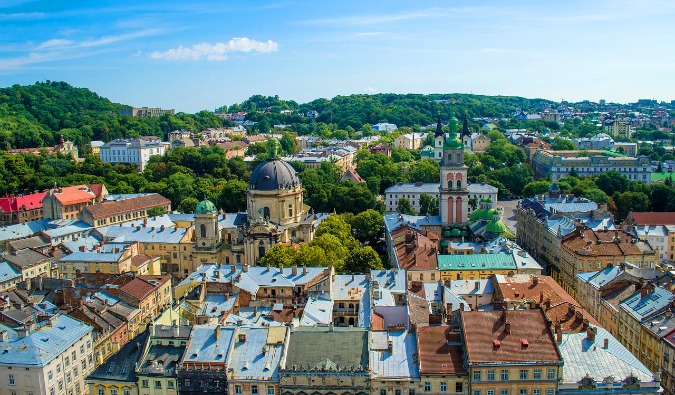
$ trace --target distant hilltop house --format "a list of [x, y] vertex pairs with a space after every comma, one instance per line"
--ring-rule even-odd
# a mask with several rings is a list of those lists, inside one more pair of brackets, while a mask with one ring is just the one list
[[540, 114], [536, 113], [531, 114], [526, 112], [522, 110], [521, 110], [516, 114], [515, 119], [519, 121], [527, 121], [542, 120], [542, 116]]
[[111, 141], [100, 147], [100, 157], [103, 162], [108, 163], [130, 163], [138, 165], [138, 171], [143, 171], [151, 156], [164, 155], [166, 148], [166, 144], [156, 139], [135, 138], [137, 139], [118, 139]]
[[611, 136], [615, 137], [619, 137], [630, 138], [632, 132], [630, 122], [623, 120], [617, 119], [613, 117], [609, 116], [604, 119], [602, 123], [603, 130], [610, 134]]
[[224, 113], [215, 112], [214, 115], [219, 118], [229, 120], [236, 123], [240, 123], [244, 121], [247, 114], [246, 112]]
[[37, 147], [27, 148], [11, 149], [7, 150], [8, 153], [13, 155], [25, 153], [28, 154], [38, 155], [42, 152], [46, 152], [47, 154], [54, 155], [60, 154], [71, 155], [75, 160], [79, 160], [79, 155], [77, 146], [72, 142], [68, 140], [65, 140], [62, 134], [59, 139], [59, 143], [57, 145], [50, 147]]
[[371, 129], [376, 132], [387, 131], [392, 131], [397, 130], [397, 125], [390, 123], [379, 123], [374, 125], [373, 126], [372, 124]]
[[168, 113], [175, 114], [175, 110], [173, 109], [168, 110], [166, 109], [145, 107], [138, 108], [134, 107], [127, 107], [120, 110], [120, 114], [132, 117], [138, 117], [142, 118], [149, 117], [159, 117], [163, 115]]
[[427, 133], [410, 133], [408, 134], [404, 134], [399, 136], [394, 140], [394, 144], [395, 148], [402, 148], [410, 150], [415, 150], [421, 148], [422, 145], [427, 136]]

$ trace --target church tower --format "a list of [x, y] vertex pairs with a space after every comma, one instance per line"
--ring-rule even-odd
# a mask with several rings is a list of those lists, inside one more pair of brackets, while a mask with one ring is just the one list
[[460, 133], [460, 138], [465, 148], [464, 147], [465, 152], [473, 152], [473, 146], [471, 136], [471, 132], [468, 126], [468, 122], [466, 116], [464, 119], [463, 126]]
[[442, 223], [447, 224], [462, 223], [468, 221], [468, 204], [467, 173], [467, 168], [464, 163], [464, 144], [458, 139], [456, 135], [452, 134], [445, 139], [442, 148], [442, 152], [440, 178], [440, 214]]
[[443, 145], [445, 141], [445, 134], [442, 129], [441, 120], [439, 115], [435, 132], [434, 139], [434, 157], [438, 162], [442, 162], [443, 150]]

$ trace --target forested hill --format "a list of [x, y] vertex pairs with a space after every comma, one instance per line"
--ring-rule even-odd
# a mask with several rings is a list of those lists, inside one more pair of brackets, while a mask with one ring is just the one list
[[[472, 117], [509, 117], [516, 109], [531, 110], [540, 110], [555, 103], [546, 100], [507, 96], [489, 96], [466, 94], [374, 94], [370, 95], [357, 94], [346, 96], [337, 96], [332, 99], [317, 99], [304, 104], [283, 100], [278, 97], [254, 95], [242, 103], [218, 108], [217, 111], [228, 112], [246, 111], [250, 119], [273, 124], [289, 124], [307, 122], [297, 113], [306, 113], [313, 110], [320, 114], [316, 122], [335, 123], [340, 128], [350, 127], [358, 130], [364, 124], [373, 124], [381, 122], [388, 122], [403, 126], [426, 125], [434, 123], [440, 113], [443, 120], [455, 116], [459, 118], [465, 115]], [[293, 110], [295, 115], [281, 115], [280, 110]]]
[[[64, 82], [46, 81], [27, 86], [16, 85], [0, 89], [0, 149], [48, 146], [56, 144], [60, 135], [75, 142], [79, 147], [85, 147], [90, 140], [109, 141], [116, 138], [154, 135], [165, 138], [168, 132], [179, 129], [199, 131], [205, 128], [222, 126], [229, 123], [218, 118], [208, 111], [191, 114], [179, 113], [175, 115], [170, 114], [157, 118], [133, 118], [121, 115], [120, 111], [125, 105], [113, 102], [85, 88], [76, 88]], [[275, 96], [256, 95], [239, 104], [220, 107], [218, 111], [247, 111], [247, 119], [257, 122], [252, 132], [268, 131], [275, 124], [292, 125], [291, 129], [299, 134], [308, 134], [327, 129], [326, 124], [335, 124], [339, 129], [358, 130], [365, 124], [388, 122], [403, 126], [427, 125], [436, 121], [439, 114], [446, 120], [453, 116], [507, 116], [517, 109], [537, 110], [554, 103], [540, 99], [528, 99], [519, 97], [487, 96], [464, 94], [407, 94], [403, 95], [391, 94], [360, 95], [338, 96], [332, 99], [317, 99], [305, 104], [282, 100]], [[299, 115], [312, 110], [317, 111], [320, 115], [318, 119], [309, 119]], [[285, 109], [293, 110], [293, 115], [284, 115], [279, 112]]]

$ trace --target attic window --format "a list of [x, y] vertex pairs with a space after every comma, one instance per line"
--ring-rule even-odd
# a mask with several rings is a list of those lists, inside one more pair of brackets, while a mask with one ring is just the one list
[[529, 345], [529, 343], [527, 339], [521, 339], [521, 346], [524, 347], [528, 347]]

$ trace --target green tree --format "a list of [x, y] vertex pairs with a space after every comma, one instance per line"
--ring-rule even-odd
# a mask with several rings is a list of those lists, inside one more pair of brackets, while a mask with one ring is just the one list
[[225, 212], [232, 213], [241, 212], [246, 210], [246, 198], [247, 184], [245, 181], [237, 180], [228, 180], [223, 186], [217, 200], [219, 205]]
[[420, 196], [420, 215], [438, 215], [439, 209], [439, 198], [428, 194], [422, 193]]
[[383, 235], [384, 229], [384, 218], [379, 212], [370, 209], [357, 214], [354, 218], [352, 225], [354, 236], [363, 243], [367, 242], [372, 244], [380, 240]]
[[191, 197], [189, 197], [182, 200], [177, 209], [179, 212], [184, 213], [194, 213], [199, 201], [198, 199]]
[[532, 197], [538, 194], [545, 194], [550, 190], [551, 184], [548, 180], [542, 180], [540, 181], [530, 182], [523, 187], [522, 195], [525, 197]]
[[626, 192], [629, 188], [630, 182], [625, 176], [618, 172], [613, 170], [612, 170], [599, 174], [594, 180], [596, 185], [608, 195], [612, 196], [616, 193], [621, 193]]
[[551, 149], [556, 150], [575, 150], [576, 148], [575, 144], [571, 141], [557, 137], [553, 140], [553, 144], [551, 145]]
[[438, 183], [440, 176], [440, 168], [439, 163], [434, 160], [430, 159], [423, 159], [412, 166], [409, 175], [411, 182]]
[[310, 244], [312, 246], [320, 247], [324, 252], [328, 261], [335, 267], [336, 271], [340, 272], [344, 272], [344, 261], [349, 252], [349, 248], [343, 244], [343, 240], [347, 241], [350, 247], [357, 247], [354, 243], [350, 243], [348, 239], [342, 239], [330, 233], [325, 233], [320, 236], [314, 238]]
[[293, 247], [285, 246], [281, 244], [275, 244], [272, 248], [265, 252], [264, 256], [260, 260], [260, 265], [263, 266], [269, 265], [275, 267], [284, 267], [291, 266], [293, 263], [297, 254], [296, 250]]
[[294, 257], [293, 264], [300, 266], [306, 266], [325, 267], [331, 264], [331, 261], [328, 259], [324, 250], [318, 246], [304, 243], [303, 242]]
[[409, 199], [403, 197], [399, 199], [398, 206], [398, 212], [402, 214], [416, 215], [415, 211], [412, 207], [411, 203]]
[[324, 219], [321, 223], [317, 229], [315, 236], [319, 237], [325, 234], [330, 234], [336, 237], [340, 240], [346, 240], [352, 237], [351, 229], [350, 225], [345, 222], [340, 216], [336, 215], [331, 215]]
[[368, 273], [372, 270], [379, 270], [383, 268], [382, 262], [378, 254], [369, 246], [352, 250], [345, 261], [345, 273]]
[[649, 198], [645, 193], [628, 191], [623, 193], [617, 194], [617, 198], [615, 200], [618, 215], [618, 219], [624, 219], [630, 211], [644, 212], [649, 210], [649, 205], [650, 203]]
[[147, 213], [148, 217], [154, 217], [163, 215], [167, 213], [165, 208], [162, 206], [156, 206], [147, 210]]

